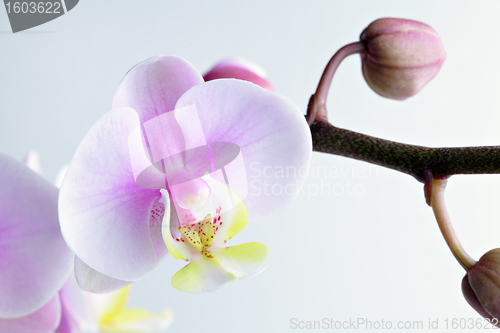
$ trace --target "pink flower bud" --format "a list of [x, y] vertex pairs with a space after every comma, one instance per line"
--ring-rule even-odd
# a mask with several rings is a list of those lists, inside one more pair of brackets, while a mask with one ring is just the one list
[[370, 87], [381, 96], [393, 99], [403, 100], [416, 94], [437, 74], [446, 57], [445, 51], [441, 41], [435, 30], [423, 23], [410, 20], [390, 18], [382, 18], [373, 22], [361, 33], [360, 40], [365, 46], [365, 52], [361, 53], [362, 61], [362, 69], [365, 79]]
[[260, 66], [245, 59], [237, 57], [234, 58], [229, 58], [222, 61], [217, 64], [208, 72], [204, 76], [204, 80], [207, 81], [225, 78], [233, 78], [248, 81], [260, 86], [265, 89], [272, 91], [276, 91], [267, 79], [265, 71]]
[[[462, 282], [462, 290], [465, 298], [470, 305], [482, 316], [491, 320], [492, 324], [499, 326], [498, 318], [500, 318], [500, 249], [494, 249], [483, 255], [479, 261], [465, 276]], [[496, 318], [495, 321], [491, 319]]]

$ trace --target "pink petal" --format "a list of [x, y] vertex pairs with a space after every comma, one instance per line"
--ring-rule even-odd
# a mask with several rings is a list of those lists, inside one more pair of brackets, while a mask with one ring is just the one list
[[51, 299], [63, 285], [71, 270], [72, 254], [65, 243], [60, 231], [57, 214], [57, 201], [58, 191], [54, 186], [23, 164], [5, 155], [0, 154], [0, 310], [0, 318], [14, 318], [27, 315], [39, 309]]
[[147, 190], [136, 185], [129, 154], [129, 135], [140, 125], [137, 113], [129, 108], [113, 110], [104, 115], [89, 131], [78, 148], [68, 170], [61, 188], [59, 203], [59, 214], [62, 232], [67, 243], [81, 260], [98, 272], [119, 280], [134, 281], [140, 279], [153, 269], [166, 253], [166, 246], [158, 242], [161, 238], [160, 228], [153, 233], [150, 227], [153, 206], [160, 196], [159, 190]]
[[139, 114], [142, 123], [162, 114], [173, 110], [177, 101], [182, 94], [192, 87], [204, 82], [202, 77], [192, 65], [183, 59], [175, 56], [158, 56], [146, 60], [133, 67], [125, 76], [119, 86], [114, 98], [113, 104], [113, 108], [122, 107], [130, 107], [136, 110]]
[[[261, 221], [268, 218], [290, 203], [297, 195], [307, 173], [312, 151], [311, 135], [303, 114], [291, 100], [275, 93], [270, 92], [250, 83], [240, 80], [223, 79], [208, 82], [192, 88], [181, 97], [176, 105], [176, 109], [192, 105], [196, 107], [203, 129], [205, 140], [210, 143], [229, 142], [239, 146], [244, 167], [232, 168], [232, 174], [226, 178], [241, 179], [246, 178], [248, 193], [246, 197], [235, 191], [246, 204], [250, 221]], [[216, 155], [212, 148], [212, 157], [214, 166], [232, 154], [221, 149]], [[178, 121], [183, 130], [189, 128], [189, 122]], [[190, 144], [187, 136], [186, 146]], [[224, 183], [225, 179], [217, 179]], [[246, 188], [238, 184], [242, 189]]]
[[226, 59], [218, 63], [208, 72], [203, 77], [207, 82], [212, 80], [226, 78], [233, 78], [248, 81], [258, 85], [265, 89], [272, 91], [276, 91], [267, 79], [265, 71], [260, 66], [245, 59], [237, 57]]
[[80, 333], [80, 331], [76, 324], [70, 319], [72, 319], [63, 309], [61, 312], [61, 317], [59, 325], [55, 331], [55, 333]]
[[152, 163], [150, 155], [147, 151], [148, 150], [146, 144], [141, 127], [137, 127], [130, 134], [128, 139], [130, 160], [136, 185], [146, 189], [159, 189], [165, 187], [165, 175], [160, 170], [160, 166]]
[[92, 315], [90, 307], [86, 298], [87, 295], [78, 287], [74, 274], [71, 274], [61, 290], [59, 292], [59, 298], [60, 296], [62, 310], [60, 323], [55, 333], [77, 333], [91, 331], [95, 331], [97, 328], [97, 324]]
[[38, 310], [26, 316], [14, 319], [0, 319], [0, 332], [17, 333], [48, 333], [53, 331], [59, 324], [61, 316], [61, 306], [59, 298], [57, 294], [53, 298]]
[[89, 292], [101, 294], [106, 293], [112, 292], [120, 289], [132, 283], [133, 282], [129, 282], [115, 279], [98, 272], [87, 265], [77, 257], [75, 257], [75, 274], [78, 285], [80, 289]]

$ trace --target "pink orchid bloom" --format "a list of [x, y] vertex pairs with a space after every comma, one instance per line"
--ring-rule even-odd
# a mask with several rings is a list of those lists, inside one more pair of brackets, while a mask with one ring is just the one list
[[[51, 332], [58, 333], [109, 332], [122, 332], [149, 333], [162, 331], [171, 323], [173, 316], [170, 310], [153, 313], [144, 309], [125, 307], [130, 288], [126, 287], [115, 292], [105, 295], [90, 294], [83, 291], [78, 287], [74, 274], [72, 272], [64, 284], [42, 308], [30, 314], [18, 318], [0, 319], [0, 332], [17, 333], [47, 333]], [[24, 164], [40, 175], [40, 160], [37, 152], [32, 149], [23, 159]], [[54, 184], [59, 188], [67, 170], [67, 165], [59, 171]]]
[[224, 60], [218, 63], [207, 72], [203, 77], [206, 82], [217, 79], [230, 78], [238, 79], [248, 81], [258, 85], [265, 89], [272, 91], [275, 91], [274, 87], [271, 85], [263, 68], [258, 65], [243, 58], [237, 57], [233, 57]]
[[[64, 239], [76, 254], [75, 271], [79, 286], [84, 290], [103, 293], [118, 289], [142, 278], [156, 267], [168, 253], [164, 238], [171, 232], [180, 240], [182, 229], [199, 224], [222, 216], [226, 222], [245, 220], [226, 232], [220, 231], [220, 246], [247, 224], [246, 219], [257, 222], [270, 218], [292, 202], [303, 182], [312, 152], [311, 134], [302, 113], [295, 104], [288, 99], [249, 82], [233, 79], [224, 79], [205, 82], [193, 66], [181, 58], [170, 56], [161, 56], [146, 60], [130, 70], [121, 82], [113, 102], [114, 109], [103, 116], [87, 133], [74, 156], [62, 185], [59, 200], [59, 216]], [[200, 253], [209, 249], [209, 243], [200, 246], [195, 249]], [[287, 174], [275, 177], [274, 172], [279, 169]], [[213, 283], [209, 289], [216, 289], [217, 285]], [[162, 224], [166, 232], [162, 233]]]
[[61, 315], [61, 301], [58, 293], [71, 272], [71, 266], [74, 256], [68, 248], [62, 237], [57, 217], [57, 202], [58, 192], [57, 188], [20, 162], [0, 153], [0, 298], [0, 332], [20, 333], [24, 332], [37, 333], [50, 332], [58, 326]]

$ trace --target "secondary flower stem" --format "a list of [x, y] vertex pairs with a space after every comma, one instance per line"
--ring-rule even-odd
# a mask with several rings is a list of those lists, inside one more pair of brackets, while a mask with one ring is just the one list
[[469, 147], [455, 148], [431, 148], [399, 143], [370, 136], [336, 127], [324, 121], [317, 120], [310, 126], [313, 142], [313, 150], [352, 158], [393, 169], [411, 175], [421, 182], [426, 183], [432, 178], [446, 178], [455, 174], [493, 174], [500, 173], [500, 146]]
[[331, 83], [334, 75], [339, 65], [347, 56], [362, 52], [364, 49], [364, 44], [361, 42], [354, 42], [343, 47], [336, 52], [327, 65], [320, 80], [315, 94], [311, 96], [306, 118], [309, 124], [312, 124], [314, 120], [318, 120], [327, 121], [327, 116], [326, 103]]
[[477, 262], [466, 253], [462, 247], [454, 230], [449, 216], [446, 207], [444, 199], [444, 193], [447, 181], [447, 179], [432, 179], [430, 203], [442, 234], [448, 246], [455, 257], [465, 270], [469, 271]]

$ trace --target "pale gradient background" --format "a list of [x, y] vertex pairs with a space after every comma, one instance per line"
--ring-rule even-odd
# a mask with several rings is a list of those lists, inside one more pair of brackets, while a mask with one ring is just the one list
[[[396, 141], [428, 146], [500, 145], [500, 36], [500, 1], [318, 1], [168, 1], [82, 0], [72, 11], [56, 20], [22, 33], [12, 35], [4, 8], [0, 9], [0, 151], [20, 159], [30, 149], [36, 149], [41, 156], [43, 172], [48, 179], [54, 179], [59, 168], [69, 162], [79, 142], [94, 122], [109, 109], [116, 88], [123, 75], [138, 62], [160, 53], [182, 56], [203, 72], [223, 57], [236, 55], [246, 57], [264, 67], [278, 92], [293, 99], [303, 111], [327, 61], [338, 48], [357, 39], [362, 30], [374, 19], [382, 17], [401, 17], [423, 21], [435, 28], [443, 40], [448, 56], [440, 73], [420, 94], [404, 102], [384, 99], [372, 92], [362, 78], [359, 56], [348, 58], [341, 66], [333, 82], [328, 105], [330, 120], [338, 126]], [[460, 285], [464, 272], [446, 247], [429, 207], [425, 204], [422, 185], [407, 175], [345, 158], [314, 153], [311, 176], [297, 202], [278, 218], [263, 224], [251, 224], [231, 241], [233, 245], [251, 241], [265, 242], [271, 250], [267, 269], [259, 276], [240, 281], [216, 293], [200, 295], [183, 294], [170, 286], [170, 278], [185, 263], [169, 258], [152, 274], [134, 285], [130, 304], [145, 306], [155, 310], [170, 306], [176, 314], [170, 332], [291, 332], [290, 319], [309, 320], [363, 318], [373, 321], [423, 321], [426, 328], [429, 319], [439, 319], [440, 331], [454, 318], [479, 318], [462, 297]], [[475, 258], [500, 245], [500, 176], [455, 176], [449, 182], [447, 197], [450, 213], [466, 250]]]

